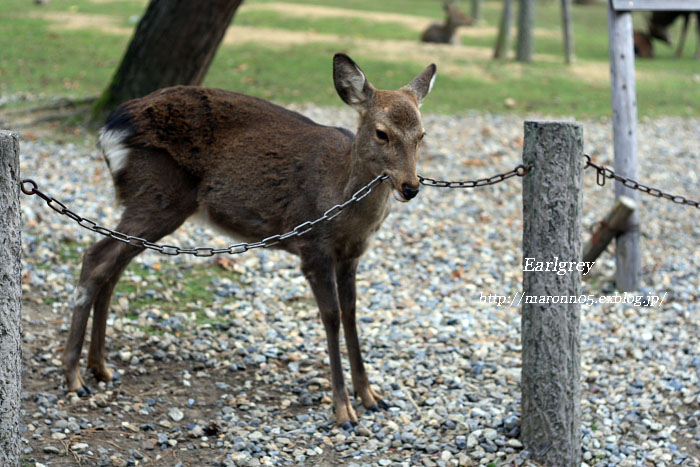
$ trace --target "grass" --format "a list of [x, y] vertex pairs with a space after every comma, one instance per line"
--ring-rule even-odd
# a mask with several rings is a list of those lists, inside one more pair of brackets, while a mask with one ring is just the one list
[[379, 23], [351, 17], [333, 18], [316, 18], [289, 16], [273, 11], [257, 10], [244, 10], [235, 18], [234, 25], [272, 28], [295, 31], [310, 31], [327, 34], [338, 34], [353, 38], [365, 38], [383, 40], [414, 40], [418, 37], [419, 33], [396, 22], [383, 22]]
[[[171, 315], [178, 312], [194, 312], [194, 325], [223, 323], [226, 319], [218, 316], [212, 319], [206, 316], [204, 309], [213, 302], [212, 279], [219, 276], [225, 276], [231, 278], [231, 273], [227, 272], [223, 273], [210, 264], [198, 264], [184, 270], [181, 266], [167, 262], [159, 263], [158, 270], [135, 263], [130, 264], [123, 277], [117, 285], [114, 292], [115, 297], [125, 296], [129, 298], [129, 311], [126, 316], [129, 320], [137, 320], [142, 312], [150, 308], [157, 308], [164, 314]], [[144, 292], [149, 289], [155, 289], [159, 298], [151, 298]], [[167, 290], [171, 300], [163, 300], [162, 296], [163, 290]], [[160, 331], [154, 327], [146, 330], [153, 332]], [[141, 286], [143, 282], [147, 282], [148, 286]], [[194, 304], [197, 306], [189, 306], [185, 304]]]
[[[251, 42], [222, 45], [203, 84], [261, 96], [284, 104], [312, 102], [322, 105], [343, 105], [335, 93], [331, 78], [330, 61], [335, 52], [344, 51], [356, 58], [372, 81], [380, 87], [397, 87], [404, 84], [434, 58], [439, 68], [437, 85], [425, 103], [425, 112], [455, 113], [470, 110], [558, 116], [597, 117], [610, 115], [608, 67], [607, 21], [604, 5], [574, 6], [574, 37], [577, 61], [573, 68], [562, 63], [558, 2], [539, 3], [538, 8], [535, 63], [521, 64], [510, 61], [495, 62], [487, 58], [494, 41], [494, 31], [500, 15], [500, 2], [486, 0], [483, 10], [482, 35], [464, 34], [462, 44], [484, 51], [477, 57], [467, 52], [456, 54], [450, 47], [426, 49], [416, 40], [421, 32], [405, 24], [352, 17], [351, 13], [339, 18], [291, 15], [266, 7], [267, 0], [247, 0], [235, 18], [234, 25], [272, 29], [289, 34], [310, 31], [336, 38], [332, 41], [296, 44]], [[48, 13], [103, 15], [112, 18], [116, 27], [133, 27], [133, 18], [143, 14], [144, 1], [95, 2], [90, 0], [51, 3], [45, 7], [29, 7], [24, 0], [6, 0], [0, 8], [0, 95], [23, 93], [75, 97], [98, 95], [109, 81], [128, 43], [128, 34], [107, 34], [95, 23], [84, 29], [62, 29], [44, 16]], [[685, 58], [678, 60], [672, 57], [673, 49], [657, 44], [657, 59], [637, 62], [639, 116], [677, 115], [700, 116], [700, 64], [689, 56], [696, 46], [695, 34], [689, 34]], [[441, 18], [443, 13], [437, 2], [413, 0], [388, 0], [384, 2], [357, 0], [349, 3], [338, 0], [297, 0], [293, 3], [374, 12], [380, 17], [382, 11], [422, 17], [427, 22]], [[380, 44], [372, 49], [366, 40], [398, 43], [407, 48], [389, 54]]]
[[[226, 318], [217, 316], [213, 319], [206, 316], [204, 310], [214, 299], [212, 280], [216, 277], [227, 277], [235, 281], [236, 273], [224, 272], [210, 263], [192, 265], [188, 267], [164, 261], [155, 267], [148, 267], [136, 262], [130, 264], [115, 289], [113, 297], [129, 297], [129, 312], [125, 315], [128, 319], [137, 320], [143, 311], [156, 307], [163, 313], [172, 314], [185, 311], [194, 313], [194, 325], [224, 323]], [[60, 243], [51, 260], [52, 264], [72, 264], [79, 268], [83, 253], [89, 245], [69, 240]], [[55, 297], [43, 297], [43, 303], [50, 306], [59, 299]], [[36, 267], [43, 270], [51, 269], [51, 264], [37, 262]], [[163, 300], [163, 290], [167, 290], [173, 300]], [[152, 299], [145, 292], [150, 289], [156, 290], [156, 296]], [[189, 307], [183, 304], [195, 303], [197, 305]], [[154, 328], [146, 330], [155, 332], [160, 330]], [[143, 286], [144, 281], [147, 285]]]

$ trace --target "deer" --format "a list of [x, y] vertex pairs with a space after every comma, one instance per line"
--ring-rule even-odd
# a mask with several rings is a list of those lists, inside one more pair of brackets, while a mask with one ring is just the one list
[[[318, 218], [327, 208], [344, 202], [378, 176], [387, 177], [360, 202], [352, 204], [331, 221], [318, 224], [304, 235], [286, 239], [274, 246], [299, 257], [301, 270], [313, 293], [325, 331], [330, 364], [332, 399], [337, 425], [350, 430], [358, 421], [344, 380], [338, 337], [342, 323], [350, 363], [353, 388], [367, 412], [389, 407], [369, 381], [362, 357], [356, 323], [356, 274], [360, 258], [389, 213], [390, 196], [407, 203], [419, 193], [420, 183], [416, 170], [416, 160], [425, 131], [419, 107], [434, 85], [437, 68], [432, 63], [408, 84], [396, 90], [375, 89], [359, 66], [348, 56], [339, 52], [333, 58], [333, 82], [340, 98], [359, 113], [356, 134], [346, 129], [320, 125], [304, 116], [267, 101], [238, 93], [195, 86], [173, 86], [124, 103], [111, 113], [99, 134], [98, 143], [111, 174], [117, 199], [124, 209], [116, 230], [154, 242], [176, 230], [186, 219], [203, 219], [232, 236], [249, 242], [289, 231], [304, 222]], [[85, 395], [91, 393], [79, 371], [79, 361], [91, 309], [93, 320], [86, 366], [98, 381], [110, 382], [113, 373], [105, 361], [105, 336], [110, 299], [120, 276], [131, 260], [144, 250], [143, 246], [105, 238], [87, 248], [74, 294], [72, 319], [62, 362], [67, 391]]]
[[449, 43], [453, 45], [457, 44], [457, 37], [455, 33], [458, 27], [473, 25], [473, 19], [461, 10], [455, 3], [449, 2], [445, 2], [443, 6], [446, 13], [446, 18], [444, 24], [440, 23], [433, 23], [424, 31], [421, 37], [421, 42], [444, 43]]
[[[653, 39], [659, 40], [669, 45], [673, 45], [669, 35], [669, 29], [678, 18], [682, 18], [684, 22], [682, 28], [678, 45], [675, 54], [678, 59], [682, 56], [684, 46], [688, 31], [691, 16], [696, 15], [698, 39], [700, 41], [700, 12], [696, 11], [653, 11], [647, 19], [648, 32], [634, 31], [634, 35], [635, 53], [642, 58], [649, 58], [653, 57]], [[700, 60], [700, 43], [699, 41], [696, 53], [696, 58]]]

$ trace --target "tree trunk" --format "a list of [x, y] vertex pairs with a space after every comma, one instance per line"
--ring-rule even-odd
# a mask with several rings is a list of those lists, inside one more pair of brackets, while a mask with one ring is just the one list
[[196, 85], [201, 83], [220, 43], [237, 9], [243, 0], [209, 0], [204, 7], [200, 2], [188, 0], [152, 0], [138, 26], [119, 67], [111, 82], [93, 108], [92, 123], [101, 125], [110, 112], [121, 103], [133, 98], [141, 97], [160, 88], [181, 84]]
[[481, 18], [481, 14], [482, 0], [472, 0], [471, 3], [471, 16], [475, 23], [479, 21]]
[[522, 62], [531, 62], [534, 48], [534, 40], [533, 36], [535, 24], [536, 0], [520, 0], [520, 7], [518, 23], [518, 32], [516, 60]]
[[575, 269], [560, 275], [561, 265], [537, 269], [536, 262], [581, 262], [581, 235], [583, 171], [583, 126], [577, 123], [526, 121], [523, 154], [523, 163], [533, 167], [523, 180], [523, 279], [522, 316], [522, 395], [521, 440], [537, 465], [564, 467], [579, 467], [581, 463], [581, 406], [580, 303], [570, 303], [581, 296], [581, 272]]
[[17, 134], [0, 130], [0, 466], [19, 466], [21, 461], [20, 410], [21, 370], [21, 252], [20, 227], [19, 178], [19, 146]]
[[571, 0], [561, 0], [562, 8], [562, 23], [564, 44], [565, 60], [565, 64], [570, 64], [573, 62], [574, 56], [573, 35], [572, 30], [571, 7]]
[[494, 59], [507, 58], [511, 47], [511, 37], [513, 0], [504, 0], [504, 5], [497, 40], [494, 49]]

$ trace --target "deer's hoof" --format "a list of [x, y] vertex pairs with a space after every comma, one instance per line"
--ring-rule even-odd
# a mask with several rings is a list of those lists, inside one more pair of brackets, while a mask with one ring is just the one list
[[346, 421], [340, 424], [340, 428], [344, 431], [349, 432], [353, 432], [354, 430], [355, 423], [353, 423], [350, 421]]
[[79, 388], [75, 391], [78, 396], [82, 398], [82, 397], [86, 397], [92, 395], [92, 391], [88, 386], [84, 384]]
[[100, 364], [102, 365], [89, 366], [88, 369], [98, 381], [107, 382], [111, 381], [116, 378], [114, 378], [115, 372], [114, 372], [104, 364]]
[[378, 399], [376, 404], [373, 405], [368, 408], [367, 407], [367, 412], [379, 412], [382, 410], [388, 410], [389, 408], [389, 404], [387, 404], [384, 400], [380, 399]]

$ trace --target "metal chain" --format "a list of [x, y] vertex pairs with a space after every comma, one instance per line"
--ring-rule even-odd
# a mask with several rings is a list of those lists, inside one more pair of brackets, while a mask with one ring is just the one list
[[384, 181], [388, 176], [380, 175], [354, 193], [351, 198], [341, 204], [336, 205], [325, 211], [322, 216], [312, 221], [307, 221], [300, 224], [287, 233], [270, 236], [258, 242], [250, 243], [238, 243], [219, 249], [208, 247], [182, 248], [177, 246], [156, 244], [142, 238], [128, 235], [100, 225], [89, 219], [81, 216], [70, 210], [62, 203], [54, 198], [47, 195], [38, 189], [37, 183], [30, 179], [21, 180], [21, 191], [27, 195], [36, 195], [45, 200], [48, 206], [60, 214], [68, 217], [78, 223], [81, 227], [122, 242], [156, 251], [162, 254], [173, 256], [183, 254], [188, 254], [201, 257], [207, 257], [219, 254], [239, 254], [257, 248], [268, 248], [290, 238], [299, 237], [307, 233], [319, 223], [332, 220], [339, 215], [350, 205], [360, 201], [370, 194], [374, 188]]
[[595, 169], [597, 174], [597, 182], [599, 186], [604, 186], [607, 178], [614, 179], [620, 182], [625, 186], [632, 189], [637, 190], [652, 196], [666, 199], [678, 204], [692, 206], [696, 208], [700, 208], [700, 201], [691, 200], [679, 195], [675, 195], [663, 192], [659, 189], [647, 186], [627, 177], [622, 176], [617, 174], [612, 170], [604, 166], [598, 165], [592, 162], [590, 155], [584, 154], [586, 161], [585, 168], [591, 167]]
[[444, 188], [472, 188], [496, 184], [515, 176], [522, 177], [530, 171], [531, 167], [520, 164], [510, 171], [485, 178], [475, 180], [451, 181], [438, 180], [418, 175], [421, 184], [429, 186]]
[[[58, 200], [43, 193], [33, 179], [23, 179], [20, 183], [22, 192], [27, 195], [37, 195], [45, 201], [49, 207], [60, 214], [68, 217], [86, 229], [122, 242], [152, 250], [167, 255], [189, 254], [201, 257], [207, 257], [219, 254], [239, 254], [257, 248], [268, 248], [288, 239], [302, 236], [310, 231], [319, 223], [332, 220], [350, 205], [360, 201], [370, 194], [374, 188], [389, 177], [385, 175], [380, 175], [354, 193], [351, 198], [326, 210], [321, 217], [314, 220], [301, 223], [287, 233], [270, 236], [258, 242], [250, 243], [237, 243], [224, 248], [201, 247], [183, 248], [177, 246], [156, 244], [142, 238], [125, 234], [105, 227], [75, 213]], [[606, 178], [615, 179], [628, 188], [635, 189], [655, 197], [669, 200], [675, 203], [700, 208], [700, 201], [691, 200], [679, 195], [673, 195], [640, 183], [634, 180], [617, 174], [609, 168], [593, 163], [589, 154], [583, 154], [587, 161], [584, 168], [593, 167], [597, 174], [597, 183], [601, 186], [605, 185]], [[531, 167], [520, 164], [510, 171], [481, 179], [457, 181], [444, 181], [418, 175], [421, 185], [443, 188], [473, 188], [496, 184], [515, 176], [522, 177], [531, 171]]]

